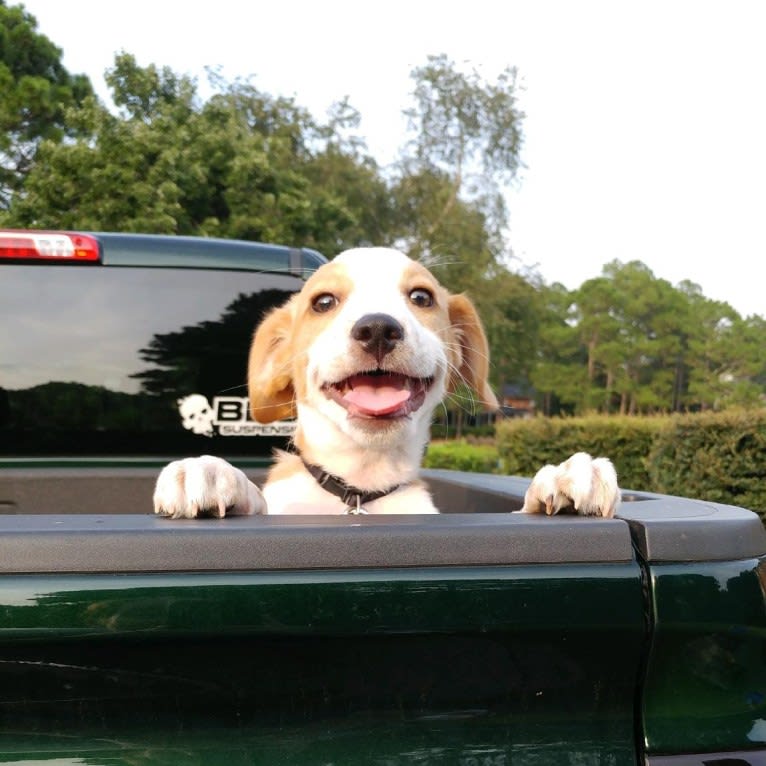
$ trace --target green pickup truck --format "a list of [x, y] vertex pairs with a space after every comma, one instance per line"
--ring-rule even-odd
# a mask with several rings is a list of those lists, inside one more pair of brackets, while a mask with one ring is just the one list
[[292, 423], [257, 424], [246, 413], [245, 364], [252, 328], [267, 309], [283, 301], [325, 258], [311, 250], [210, 239], [134, 235], [2, 231], [0, 235], [0, 719], [0, 764], [159, 764], [341, 764], [493, 766], [766, 766], [766, 534], [756, 514], [736, 507], [627, 490], [617, 519], [517, 515], [529, 479], [424, 470], [441, 515], [241, 517], [174, 522], [153, 516], [150, 499], [157, 472], [169, 459], [205, 452], [226, 457], [259, 481], [273, 448], [289, 439]]

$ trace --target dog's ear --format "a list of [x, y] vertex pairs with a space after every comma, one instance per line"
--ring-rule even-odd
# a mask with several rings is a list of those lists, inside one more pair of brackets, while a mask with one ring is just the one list
[[461, 382], [467, 385], [476, 393], [481, 404], [488, 410], [497, 410], [499, 406], [498, 402], [488, 383], [489, 367], [489, 348], [485, 333], [477, 312], [470, 300], [463, 295], [450, 295], [448, 309], [452, 333], [459, 351], [459, 358], [456, 365], [457, 369], [452, 369], [448, 387], [449, 392], [454, 392]]
[[295, 395], [292, 379], [292, 355], [290, 339], [293, 325], [291, 302], [274, 310], [268, 314], [256, 329], [250, 349], [248, 368], [249, 405], [252, 417], [258, 422], [265, 423], [295, 416]]

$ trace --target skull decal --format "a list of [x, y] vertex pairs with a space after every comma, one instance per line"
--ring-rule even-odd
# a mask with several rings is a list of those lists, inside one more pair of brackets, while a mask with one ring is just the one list
[[212, 437], [215, 433], [213, 425], [214, 413], [205, 396], [198, 394], [192, 394], [177, 400], [177, 402], [182, 419], [182, 423], [184, 427], [196, 434]]

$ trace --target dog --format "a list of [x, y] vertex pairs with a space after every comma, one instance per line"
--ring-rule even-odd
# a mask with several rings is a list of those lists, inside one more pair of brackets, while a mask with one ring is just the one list
[[[255, 331], [248, 358], [248, 384], [251, 415], [262, 423], [293, 417], [297, 419], [292, 452], [280, 451], [261, 491], [239, 469], [211, 455], [171, 462], [160, 473], [153, 496], [155, 513], [172, 518], [192, 518], [202, 515], [252, 514], [439, 513], [418, 473], [429, 438], [432, 414], [445, 397], [462, 386], [470, 388], [482, 408], [495, 411], [499, 404], [488, 383], [489, 359], [487, 338], [474, 306], [465, 295], [449, 293], [425, 266], [396, 250], [386, 248], [358, 248], [346, 251], [318, 269], [284, 305], [267, 314]], [[555, 514], [568, 508], [590, 515], [612, 516], [619, 498], [616, 476], [608, 460], [579, 453], [558, 467], [544, 466], [531, 483], [522, 512]]]

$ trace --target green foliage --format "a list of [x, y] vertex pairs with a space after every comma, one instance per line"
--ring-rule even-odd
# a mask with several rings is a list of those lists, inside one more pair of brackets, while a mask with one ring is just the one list
[[763, 478], [766, 464], [766, 410], [734, 410], [721, 413], [705, 413], [693, 416], [675, 417], [667, 420], [665, 426], [658, 434], [646, 460], [652, 490], [669, 494], [687, 496], [749, 508], [758, 512], [766, 521], [766, 483]]
[[7, 208], [14, 193], [18, 191], [33, 163], [39, 142], [44, 139], [57, 143], [71, 131], [65, 120], [66, 108], [79, 103], [93, 91], [87, 77], [70, 75], [61, 64], [61, 51], [46, 37], [36, 31], [37, 23], [35, 18], [24, 10], [23, 6], [8, 6], [4, 0], [0, 0], [0, 211]]
[[501, 390], [503, 383], [510, 381], [527, 382], [538, 362], [539, 330], [544, 310], [539, 290], [535, 285], [519, 274], [515, 274], [503, 269], [498, 269], [484, 289], [479, 289], [470, 293], [482, 318], [491, 351], [491, 379], [497, 390]]
[[486, 283], [486, 275], [496, 262], [496, 254], [488, 227], [487, 216], [479, 201], [469, 201], [456, 198], [453, 177], [440, 171], [410, 167], [393, 183], [392, 193], [396, 214], [396, 228], [398, 237], [411, 257], [423, 260], [445, 284], [450, 285], [454, 291], [466, 291], [475, 292], [477, 287]]
[[467, 291], [476, 297], [485, 292], [490, 278], [509, 274], [503, 265], [508, 250], [503, 237], [509, 218], [498, 187], [514, 177], [520, 165], [523, 113], [517, 108], [515, 70], [508, 68], [493, 82], [484, 81], [475, 71], [464, 73], [445, 55], [428, 57], [427, 64], [412, 71], [414, 106], [406, 111], [412, 136], [396, 172], [393, 193], [398, 225], [397, 238], [413, 257], [425, 260], [453, 291]]
[[136, 395], [113, 391], [101, 386], [86, 385], [72, 382], [51, 382], [22, 390], [14, 391], [8, 416], [8, 422], [11, 429], [19, 433], [36, 431], [43, 443], [47, 433], [55, 431], [69, 431], [75, 433], [94, 428], [103, 433], [173, 427], [177, 422], [177, 413], [168, 407], [165, 400], [143, 394]]
[[614, 462], [621, 486], [638, 491], [648, 491], [701, 499], [744, 507], [759, 512], [766, 521], [766, 484], [763, 479], [766, 462], [766, 409], [660, 417], [625, 417], [597, 415], [568, 418], [540, 418], [502, 421], [496, 427], [498, 453], [507, 474], [531, 476], [542, 466], [549, 463], [558, 464], [575, 452], [586, 451], [595, 456], [606, 455]]
[[508, 380], [528, 379], [533, 361], [539, 314], [536, 289], [528, 280], [506, 268], [509, 252], [504, 237], [509, 217], [499, 190], [500, 184], [512, 180], [520, 165], [523, 113], [517, 108], [515, 70], [507, 69], [493, 82], [484, 81], [475, 71], [462, 72], [445, 56], [430, 56], [426, 64], [413, 70], [415, 106], [406, 111], [413, 137], [397, 170], [392, 188], [396, 225], [396, 242], [403, 243], [410, 256], [423, 260], [453, 292], [465, 292], [473, 299], [482, 315], [494, 362], [491, 379], [499, 387]]
[[523, 116], [516, 104], [516, 71], [510, 67], [501, 73], [496, 83], [485, 83], [476, 71], [465, 73], [459, 71], [451, 60], [443, 55], [429, 56], [427, 63], [413, 71], [415, 107], [405, 112], [415, 132], [415, 157], [423, 167], [444, 169], [460, 178], [467, 165], [475, 161], [482, 166], [486, 178], [499, 177], [511, 180], [519, 167], [519, 154], [522, 141], [521, 124]]
[[571, 291], [558, 284], [547, 286], [533, 273], [513, 273], [506, 239], [508, 216], [500, 190], [520, 168], [523, 117], [516, 103], [517, 85], [512, 67], [491, 81], [461, 70], [445, 56], [432, 56], [412, 73], [411, 139], [403, 149], [400, 161], [384, 172], [368, 154], [358, 134], [359, 115], [344, 99], [335, 104], [325, 120], [318, 120], [292, 99], [263, 93], [249, 79], [227, 82], [211, 73], [212, 96], [203, 101], [194, 80], [154, 65], [140, 67], [129, 53], [119, 53], [106, 77], [117, 112], [111, 112], [94, 97], [86, 79], [71, 76], [60, 66], [61, 52], [37, 31], [33, 16], [0, 0], [0, 226], [128, 231], [230, 237], [312, 247], [331, 257], [345, 248], [365, 244], [396, 245], [427, 264], [452, 292], [467, 292], [480, 309], [490, 346], [492, 384], [501, 393], [505, 383], [536, 390], [543, 414], [649, 414], [761, 406], [766, 395], [766, 319], [741, 317], [727, 304], [706, 299], [691, 281], [674, 287], [639, 262], [606, 264], [602, 275]]
[[766, 377], [766, 319], [756, 316], [743, 319], [725, 304], [707, 302], [706, 311], [703, 315], [703, 332], [697, 331], [690, 344], [690, 361], [688, 397], [693, 400], [711, 402], [716, 409], [741, 406], [749, 407], [758, 405], [763, 394]]
[[687, 281], [676, 287], [657, 277], [642, 263], [614, 261], [604, 267], [602, 276], [588, 281], [571, 293], [556, 288], [548, 289], [547, 312], [542, 314], [539, 332], [538, 362], [531, 371], [531, 380], [543, 396], [543, 413], [572, 412], [583, 414], [594, 411], [625, 414], [677, 412], [725, 408], [733, 406], [758, 406], [766, 392], [766, 322], [759, 316], [742, 319], [730, 305], [704, 298], [698, 287]]
[[497, 473], [502, 472], [497, 448], [493, 445], [471, 444], [464, 441], [450, 441], [448, 442], [432, 442], [428, 448], [423, 463], [426, 468], [437, 468], [484, 473]]
[[558, 464], [576, 452], [584, 451], [596, 456], [608, 456], [615, 464], [621, 486], [647, 490], [650, 479], [644, 462], [657, 434], [664, 426], [664, 418], [643, 418], [592, 415], [583, 417], [555, 418], [510, 419], [497, 423], [496, 430], [498, 451], [508, 474], [530, 476], [546, 463]]
[[7, 225], [208, 235], [312, 246], [329, 253], [357, 244], [374, 230], [373, 222], [387, 220], [385, 185], [373, 161], [358, 153], [357, 145], [344, 139], [343, 132], [353, 120], [353, 115], [339, 106], [328, 125], [319, 125], [291, 99], [273, 98], [246, 82], [216, 83], [218, 90], [205, 104], [198, 99], [196, 82], [165, 69], [138, 66], [133, 56], [122, 53], [106, 76], [121, 114], [115, 115], [91, 98], [70, 113], [69, 119], [79, 127], [79, 139], [63, 144], [47, 141], [40, 147], [39, 160], [27, 175], [23, 194], [16, 197], [7, 220]]

